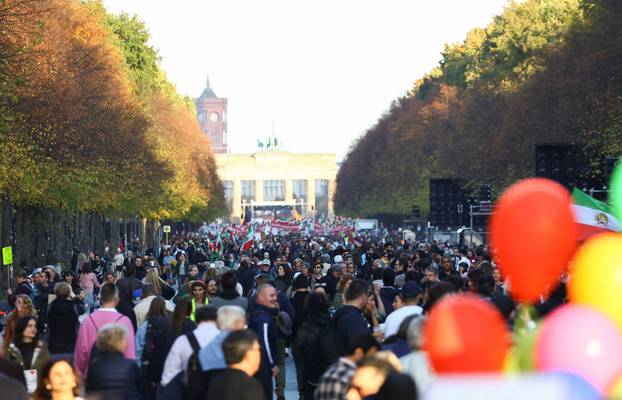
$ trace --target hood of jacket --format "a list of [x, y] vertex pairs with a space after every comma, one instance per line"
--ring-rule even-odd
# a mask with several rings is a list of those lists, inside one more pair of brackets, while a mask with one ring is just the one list
[[232, 300], [237, 298], [240, 297], [239, 293], [234, 289], [223, 289], [217, 296], [225, 300]]

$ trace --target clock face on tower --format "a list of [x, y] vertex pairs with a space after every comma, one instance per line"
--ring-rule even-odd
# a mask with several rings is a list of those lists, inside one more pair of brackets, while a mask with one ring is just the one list
[[213, 123], [214, 122], [218, 121], [218, 113], [214, 112], [213, 111], [210, 115], [210, 119]]

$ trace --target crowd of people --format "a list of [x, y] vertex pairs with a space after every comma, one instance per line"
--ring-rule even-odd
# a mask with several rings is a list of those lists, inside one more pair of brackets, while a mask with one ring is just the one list
[[[108, 261], [93, 254], [77, 254], [68, 269], [60, 272], [55, 266], [17, 271], [9, 302], [14, 310], [5, 318], [0, 373], [0, 391], [16, 395], [2, 398], [67, 399], [82, 397], [97, 399], [285, 399], [286, 359], [290, 356], [295, 366], [298, 399], [417, 399], [435, 379], [422, 344], [426, 315], [442, 296], [462, 291], [475, 292], [496, 306], [511, 326], [514, 322], [517, 308], [508, 293], [510, 289], [492, 261], [486, 247], [462, 248], [445, 243], [412, 243], [390, 235], [382, 238], [363, 236], [345, 242], [342, 237], [288, 233], [258, 237], [249, 248], [237, 239], [223, 240], [221, 249], [214, 246], [214, 236], [174, 235], [172, 244], [142, 251], [119, 251]], [[535, 308], [545, 314], [565, 301], [564, 283]]]

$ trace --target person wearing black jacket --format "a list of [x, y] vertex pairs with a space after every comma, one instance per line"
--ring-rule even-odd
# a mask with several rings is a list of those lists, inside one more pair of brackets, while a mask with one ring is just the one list
[[147, 271], [146, 270], [146, 266], [142, 263], [144, 263], [143, 257], [139, 255], [137, 255], [134, 259], [134, 267], [135, 275], [136, 279], [141, 280], [146, 276]]
[[35, 286], [36, 294], [33, 299], [33, 303], [37, 312], [37, 328], [39, 332], [44, 333], [47, 321], [48, 295], [53, 293], [53, 290], [49, 283], [50, 275], [48, 271], [43, 271], [40, 275], [39, 282]]
[[393, 302], [395, 298], [400, 292], [394, 287], [395, 279], [395, 274], [394, 270], [387, 266], [382, 273], [383, 285], [380, 290], [380, 298], [384, 306], [385, 314], [388, 315], [393, 311]]
[[73, 295], [78, 296], [83, 289], [81, 288], [77, 279], [75, 279], [74, 273], [70, 271], [66, 271], [62, 273], [62, 278], [71, 288]]
[[278, 357], [276, 322], [278, 317], [279, 309], [276, 289], [271, 284], [261, 284], [257, 289], [257, 293], [253, 310], [249, 318], [249, 328], [256, 332], [260, 339], [261, 357], [261, 362], [260, 367], [255, 376], [261, 383], [264, 391], [264, 395], [266, 399], [271, 399], [273, 391], [273, 377], [277, 376], [279, 371], [278, 365], [280, 361]]
[[335, 263], [329, 270], [325, 278], [325, 283], [326, 283], [325, 287], [326, 293], [329, 299], [333, 299], [336, 292], [337, 284], [338, 284], [342, 274], [343, 273], [341, 265]]
[[292, 331], [293, 338], [295, 337], [300, 326], [305, 322], [307, 315], [306, 300], [309, 294], [309, 281], [303, 274], [299, 274], [294, 281], [293, 286], [294, 292], [291, 299], [291, 303], [294, 310], [294, 315]]
[[135, 360], [125, 359], [124, 354], [127, 346], [128, 334], [127, 329], [124, 324], [114, 323], [106, 326], [98, 333], [97, 344], [99, 353], [95, 359], [91, 361], [86, 378], [86, 391], [87, 397], [94, 396], [101, 398], [117, 398], [127, 400], [142, 400], [142, 383], [139, 368]]
[[228, 368], [219, 372], [213, 377], [208, 389], [205, 399], [234, 400], [262, 400], [271, 399], [272, 397], [266, 398], [262, 392], [262, 386], [257, 380], [251, 377], [258, 371], [261, 362], [260, 360], [261, 348], [257, 335], [253, 332], [248, 330], [232, 331], [222, 343], [224, 357], [227, 364]]
[[227, 305], [233, 305], [241, 307], [246, 311], [248, 308], [248, 299], [240, 295], [236, 290], [237, 282], [237, 277], [235, 271], [229, 270], [222, 275], [221, 280], [221, 290], [215, 298], [210, 301], [210, 305], [218, 309], [219, 307]]
[[246, 296], [250, 293], [254, 283], [255, 272], [253, 267], [250, 263], [247, 256], [243, 256], [243, 258], [237, 271], [238, 276], [238, 280], [243, 288], [243, 295]]
[[26, 272], [22, 270], [20, 270], [15, 273], [15, 278], [17, 285], [13, 292], [10, 288], [7, 291], [9, 295], [7, 300], [9, 305], [12, 307], [15, 307], [15, 301], [18, 294], [24, 294], [32, 298], [32, 287], [28, 279]]
[[335, 325], [335, 343], [338, 357], [343, 355], [349, 341], [359, 336], [370, 334], [373, 332], [371, 325], [366, 318], [363, 312], [368, 303], [371, 287], [369, 283], [363, 280], [358, 279], [354, 279], [345, 291], [344, 296], [345, 301], [343, 306], [336, 311], [333, 317], [333, 322]]
[[330, 304], [325, 295], [321, 293], [315, 292], [308, 295], [306, 300], [308, 317], [305, 322], [301, 325], [292, 347], [296, 358], [296, 365], [298, 384], [298, 388], [301, 400], [314, 400], [314, 392], [321, 376], [330, 365], [330, 361], [323, 352], [321, 346], [322, 335], [331, 321], [330, 316], [328, 311]]
[[48, 328], [49, 332], [48, 347], [51, 354], [58, 354], [73, 353], [77, 336], [78, 320], [78, 315], [77, 304], [68, 299], [71, 292], [70, 286], [64, 282], [60, 282], [56, 284], [54, 291], [56, 298], [50, 305], [48, 313]]

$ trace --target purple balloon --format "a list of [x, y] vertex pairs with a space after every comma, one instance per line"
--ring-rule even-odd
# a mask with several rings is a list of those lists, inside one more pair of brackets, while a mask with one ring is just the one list
[[536, 367], [542, 371], [556, 371], [573, 373], [585, 379], [601, 393], [605, 393], [608, 386], [622, 369], [622, 336], [616, 326], [608, 317], [596, 310], [585, 306], [569, 304], [561, 307], [544, 319], [536, 343]]

